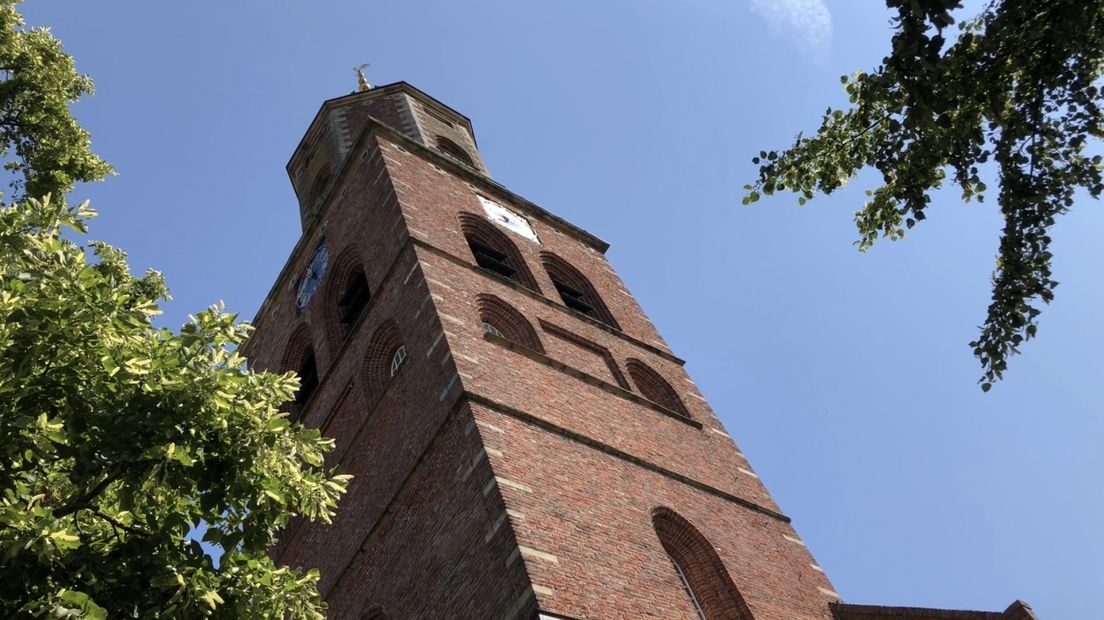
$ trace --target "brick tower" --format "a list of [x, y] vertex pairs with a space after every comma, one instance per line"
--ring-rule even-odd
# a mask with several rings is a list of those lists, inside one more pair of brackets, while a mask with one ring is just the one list
[[322, 568], [320, 588], [332, 618], [687, 618], [776, 620], [891, 617], [882, 608], [839, 605], [830, 583], [684, 370], [603, 255], [608, 244], [490, 180], [467, 118], [404, 82], [325, 101], [287, 167], [301, 210], [303, 233], [257, 316], [255, 333], [244, 349], [254, 368], [299, 371], [303, 381], [292, 415], [337, 441], [328, 464], [355, 476], [331, 526], [293, 521], [272, 553], [280, 562]]

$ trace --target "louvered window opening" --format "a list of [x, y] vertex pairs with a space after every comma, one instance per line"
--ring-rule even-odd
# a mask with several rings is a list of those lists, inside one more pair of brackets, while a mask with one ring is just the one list
[[517, 270], [508, 263], [508, 258], [506, 254], [496, 250], [474, 239], [469, 239], [468, 241], [476, 261], [479, 266], [509, 279], [516, 280]]
[[303, 408], [309, 400], [318, 386], [319, 382], [314, 356], [312, 352], [308, 352], [303, 362], [298, 370], [300, 381], [300, 387], [297, 393], [295, 402], [297, 411], [301, 413]]
[[594, 317], [595, 315], [593, 306], [585, 301], [585, 295], [576, 289], [554, 279], [553, 283], [566, 306], [581, 313]]
[[353, 325], [368, 304], [371, 298], [366, 278], [363, 272], [358, 272], [350, 281], [338, 302], [341, 321], [347, 331], [351, 329]]

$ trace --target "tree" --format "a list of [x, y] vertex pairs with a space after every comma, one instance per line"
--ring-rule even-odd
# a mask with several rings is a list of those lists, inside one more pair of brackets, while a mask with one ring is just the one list
[[[218, 306], [199, 313], [177, 333], [152, 325], [160, 302], [169, 298], [161, 275], [152, 271], [139, 278], [129, 272], [124, 253], [103, 243], [83, 242], [91, 212], [86, 203], [73, 207], [47, 196], [0, 205], [0, 617], [102, 618], [119, 617], [323, 618], [324, 606], [317, 591], [318, 574], [277, 567], [265, 552], [293, 514], [329, 521], [348, 479], [324, 468], [323, 456], [333, 445], [316, 430], [292, 424], [280, 408], [299, 388], [294, 375], [251, 372], [236, 351], [251, 329]], [[0, 55], [11, 76], [0, 97], [10, 112], [2, 134], [15, 145], [12, 169], [24, 176], [26, 189], [69, 189], [74, 181], [100, 178], [110, 169], [88, 150], [88, 134], [67, 115], [60, 121], [28, 109], [40, 94], [73, 77], [72, 62], [45, 31], [13, 34], [22, 24], [11, 1], [0, 3]], [[203, 540], [223, 550], [217, 562], [190, 533], [199, 523], [207, 525]], [[76, 128], [47, 137], [38, 133], [49, 127]], [[47, 75], [46, 65], [65, 68], [65, 76]], [[56, 91], [78, 95], [71, 87]], [[81, 77], [82, 92], [91, 85]]]
[[831, 194], [863, 169], [872, 167], [882, 174], [881, 186], [867, 192], [869, 200], [856, 215], [860, 251], [868, 248], [881, 236], [896, 240], [925, 217], [932, 191], [941, 187], [949, 172], [966, 201], [983, 199], [988, 190], [981, 177], [993, 171], [999, 182], [996, 200], [1004, 220], [992, 285], [992, 299], [978, 339], [970, 344], [982, 367], [981, 388], [986, 391], [1003, 376], [1009, 356], [1018, 353], [1021, 343], [1036, 336], [1039, 302], [1050, 303], [1057, 285], [1051, 273], [1050, 229], [1058, 216], [1068, 211], [1080, 190], [1097, 199], [1103, 189], [1100, 156], [1085, 153], [1091, 138], [1101, 138], [1100, 78], [1104, 56], [1104, 0], [991, 0], [978, 16], [961, 24], [951, 43], [945, 34], [955, 22], [950, 11], [961, 8], [959, 0], [886, 0], [896, 17], [891, 53], [874, 72], [841, 77], [852, 106], [845, 110], [828, 109], [815, 136], [798, 138], [787, 150], [763, 152], [752, 161], [760, 165], [758, 179], [747, 187], [744, 205], [781, 190], [796, 192], [802, 205], [817, 193]]
[[59, 199], [72, 189], [75, 182], [99, 180], [111, 172], [111, 167], [90, 151], [90, 134], [81, 127], [71, 115], [68, 105], [93, 90], [92, 80], [76, 73], [73, 58], [64, 52], [60, 42], [45, 29], [24, 30], [22, 18], [15, 8], [20, 0], [0, 0], [0, 70], [5, 78], [0, 81], [0, 158], [5, 159], [4, 168], [13, 174], [11, 185], [18, 196], [40, 197], [50, 194]]

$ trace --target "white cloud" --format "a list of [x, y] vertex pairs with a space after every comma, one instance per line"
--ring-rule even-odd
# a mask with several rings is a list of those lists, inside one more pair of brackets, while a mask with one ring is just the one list
[[831, 16], [823, 0], [751, 0], [751, 8], [768, 22], [772, 36], [787, 35], [805, 53], [815, 60], [824, 59], [830, 46], [832, 33]]

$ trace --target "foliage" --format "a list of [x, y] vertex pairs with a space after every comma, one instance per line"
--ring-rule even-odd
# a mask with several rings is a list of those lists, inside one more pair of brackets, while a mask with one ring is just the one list
[[[111, 169], [89, 150], [89, 136], [68, 113], [67, 103], [92, 90], [90, 80], [75, 73], [72, 60], [46, 30], [24, 31], [13, 0], [0, 0], [0, 57], [8, 77], [0, 83], [0, 154], [26, 194], [47, 196], [0, 206], [0, 617], [103, 618], [112, 617], [323, 618], [324, 606], [317, 592], [318, 574], [276, 567], [266, 553], [277, 532], [294, 514], [329, 521], [348, 478], [323, 469], [323, 456], [333, 445], [316, 430], [292, 424], [279, 409], [299, 388], [295, 376], [251, 372], [236, 351], [250, 329], [216, 306], [198, 314], [177, 333], [153, 325], [159, 302], [169, 298], [162, 277], [154, 271], [138, 278], [128, 272], [125, 253], [100, 242], [81, 244], [91, 212], [85, 204], [72, 208], [49, 193], [69, 191], [75, 182], [100, 179]], [[189, 532], [205, 524], [204, 542], [224, 550], [218, 565]]]
[[982, 177], [992, 166], [999, 181], [997, 200], [1004, 222], [993, 280], [992, 300], [978, 339], [970, 344], [983, 367], [982, 388], [987, 391], [1007, 367], [1007, 358], [1036, 333], [1039, 302], [1050, 303], [1057, 283], [1051, 273], [1050, 229], [1058, 216], [1069, 210], [1079, 189], [1096, 199], [1103, 189], [1100, 157], [1085, 154], [1089, 139], [1101, 137], [1100, 77], [1104, 52], [1104, 0], [992, 0], [977, 17], [962, 24], [952, 43], [943, 32], [955, 22], [949, 12], [962, 6], [957, 0], [886, 0], [896, 14], [891, 53], [874, 72], [841, 78], [852, 105], [848, 110], [827, 110], [814, 137], [799, 136], [787, 150], [763, 152], [753, 162], [760, 165], [758, 179], [746, 188], [745, 205], [782, 189], [796, 192], [802, 205], [818, 192], [830, 194], [863, 168], [874, 167], [883, 179], [856, 217], [861, 251], [881, 236], [897, 239], [925, 217], [931, 194], [951, 174], [964, 199], [982, 201], [987, 189]]
[[[277, 568], [264, 552], [293, 512], [328, 521], [347, 478], [323, 471], [323, 454], [333, 445], [316, 430], [293, 426], [277, 407], [292, 398], [298, 384], [293, 375], [250, 372], [235, 351], [250, 329], [216, 306], [196, 315], [178, 334], [151, 325], [159, 300], [168, 298], [161, 276], [154, 271], [138, 278], [128, 272], [124, 253], [100, 242], [81, 247], [61, 234], [65, 228], [83, 232], [90, 212], [85, 205], [72, 208], [48, 201], [29, 200], [0, 210], [0, 459], [0, 617], [49, 614], [55, 617], [211, 617], [244, 618], [324, 617], [316, 588], [317, 574]], [[197, 541], [184, 539], [192, 525], [207, 523], [206, 541], [226, 550], [217, 568]]]
[[39, 197], [49, 194], [59, 198], [74, 187], [75, 182], [97, 180], [111, 172], [110, 166], [90, 151], [90, 134], [80, 126], [69, 112], [68, 105], [92, 90], [92, 80], [77, 73], [72, 59], [47, 29], [38, 28], [24, 31], [22, 18], [15, 8], [20, 0], [0, 0], [0, 69], [4, 76], [0, 83], [0, 158], [5, 159], [4, 168], [14, 174], [11, 185], [17, 193], [21, 190], [25, 196]]

